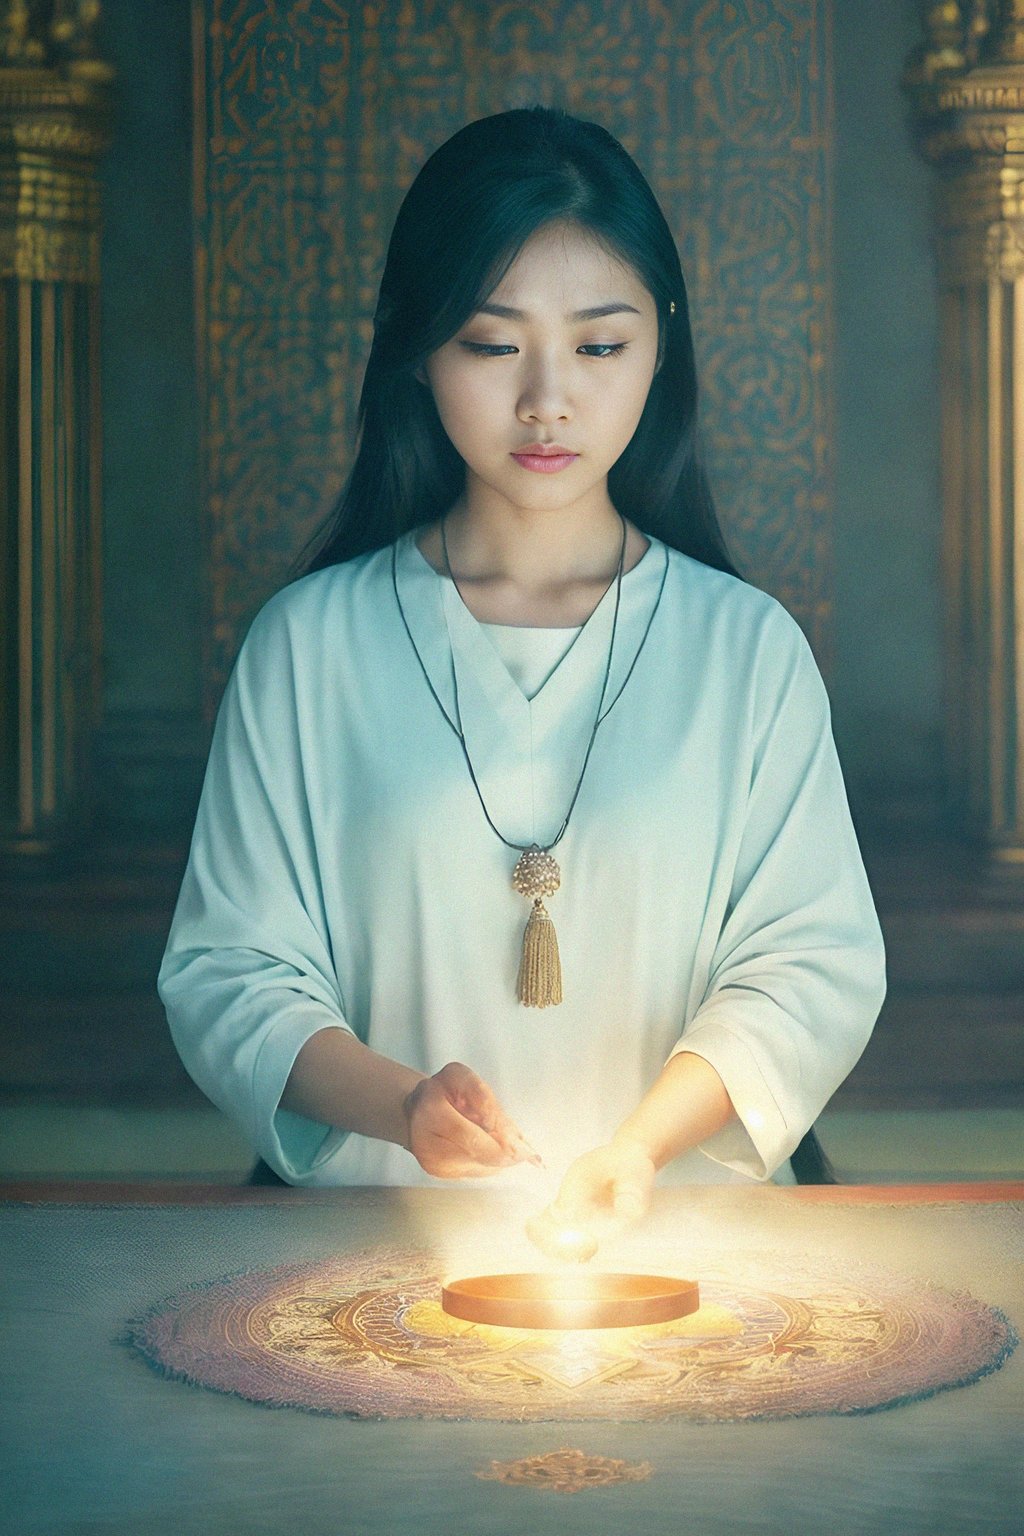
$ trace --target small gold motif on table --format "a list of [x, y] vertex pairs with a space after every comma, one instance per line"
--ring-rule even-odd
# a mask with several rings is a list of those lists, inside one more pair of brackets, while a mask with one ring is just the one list
[[649, 1462], [632, 1463], [619, 1459], [588, 1454], [576, 1448], [564, 1447], [556, 1451], [507, 1462], [491, 1461], [490, 1470], [476, 1472], [478, 1478], [511, 1484], [526, 1485], [561, 1493], [576, 1493], [585, 1489], [646, 1480], [651, 1475], [652, 1467]]

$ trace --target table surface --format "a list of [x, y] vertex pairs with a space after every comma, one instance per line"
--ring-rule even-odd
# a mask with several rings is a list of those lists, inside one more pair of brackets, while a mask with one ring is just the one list
[[[484, 1188], [306, 1190], [237, 1186], [19, 1181], [0, 1185], [0, 1485], [0, 1531], [18, 1533], [239, 1536], [288, 1530], [308, 1536], [478, 1536], [595, 1536], [671, 1532], [933, 1536], [945, 1532], [1019, 1532], [1024, 1487], [1024, 1346], [1000, 1369], [967, 1387], [880, 1412], [755, 1423], [488, 1422], [348, 1419], [262, 1406], [162, 1378], [117, 1342], [126, 1320], [176, 1292], [240, 1271], [383, 1246], [444, 1252], [452, 1264], [509, 1253], [510, 1205]], [[658, 1189], [648, 1222], [605, 1255], [609, 1268], [644, 1260], [644, 1252], [676, 1252], [681, 1272], [700, 1272], [698, 1255], [744, 1248], [870, 1262], [974, 1295], [1003, 1311], [1024, 1334], [1024, 1183], [881, 1187], [708, 1186]], [[568, 1448], [651, 1466], [646, 1480], [568, 1494], [479, 1480], [491, 1464]]]

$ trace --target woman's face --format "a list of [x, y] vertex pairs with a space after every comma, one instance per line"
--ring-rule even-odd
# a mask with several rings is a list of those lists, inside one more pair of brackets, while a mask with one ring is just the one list
[[[443, 426], [467, 467], [467, 503], [498, 498], [519, 509], [558, 508], [593, 498], [595, 506], [608, 506], [606, 475], [627, 446], [639, 422], [658, 361], [658, 326], [655, 302], [632, 268], [615, 258], [579, 225], [545, 225], [529, 240], [484, 306], [469, 318], [460, 331], [426, 360], [424, 368]], [[522, 452], [538, 445], [557, 445], [575, 457], [549, 459], [547, 472]], [[606, 314], [581, 316], [580, 311], [606, 310]]]

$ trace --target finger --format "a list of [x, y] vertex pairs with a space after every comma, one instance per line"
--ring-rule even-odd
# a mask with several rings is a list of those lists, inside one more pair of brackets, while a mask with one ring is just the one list
[[494, 1138], [506, 1153], [516, 1161], [528, 1161], [540, 1167], [544, 1166], [539, 1155], [504, 1110], [491, 1086], [463, 1063], [449, 1063], [442, 1071], [449, 1100], [460, 1113]]
[[504, 1112], [499, 1110], [499, 1117], [493, 1127], [488, 1127], [493, 1135], [497, 1138], [517, 1162], [526, 1161], [543, 1168], [544, 1164], [539, 1154], [527, 1140], [520, 1129]]
[[424, 1096], [429, 1096], [436, 1110], [441, 1105], [447, 1106], [466, 1122], [476, 1125], [489, 1134], [493, 1132], [495, 1113], [488, 1105], [488, 1099], [496, 1104], [490, 1089], [471, 1069], [459, 1062], [450, 1062], [419, 1086]]
[[450, 1143], [462, 1155], [474, 1163], [486, 1167], [496, 1168], [508, 1165], [512, 1158], [499, 1142], [445, 1100], [438, 1108], [437, 1116], [431, 1128], [435, 1134]]
[[516, 1155], [517, 1161], [525, 1161], [541, 1169], [547, 1168], [540, 1154], [526, 1140], [518, 1130], [514, 1134], [513, 1148]]
[[503, 1165], [495, 1166], [484, 1166], [462, 1157], [458, 1150], [445, 1140], [436, 1140], [423, 1150], [418, 1160], [426, 1172], [437, 1178], [453, 1181], [470, 1178], [488, 1178], [500, 1172]]
[[552, 1207], [555, 1218], [563, 1224], [573, 1224], [591, 1218], [603, 1210], [607, 1211], [610, 1200], [609, 1180], [607, 1173], [581, 1158], [567, 1171]]
[[[422, 1161], [425, 1156], [433, 1163], [436, 1157], [446, 1166], [440, 1176], [460, 1176], [470, 1168], [477, 1172], [482, 1167], [495, 1171], [510, 1164], [514, 1160], [500, 1145], [453, 1106], [444, 1087], [435, 1077], [423, 1081], [410, 1096], [409, 1120], [412, 1152]], [[450, 1171], [458, 1166], [458, 1175]]]
[[448, 1100], [459, 1113], [489, 1133], [493, 1133], [503, 1115], [495, 1095], [489, 1085], [470, 1068], [461, 1063], [453, 1062], [447, 1064], [437, 1075], [437, 1079], [441, 1082]]

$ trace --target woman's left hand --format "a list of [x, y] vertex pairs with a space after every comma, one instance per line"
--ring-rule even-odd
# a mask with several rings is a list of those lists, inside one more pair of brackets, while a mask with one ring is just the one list
[[641, 1219], [649, 1208], [656, 1172], [655, 1163], [641, 1142], [617, 1135], [612, 1141], [584, 1153], [570, 1165], [554, 1203], [526, 1225], [529, 1237], [550, 1256], [581, 1260], [592, 1257], [600, 1240], [610, 1238]]

